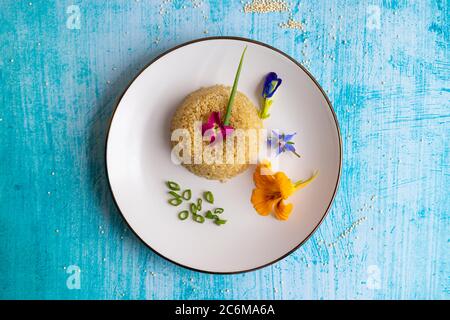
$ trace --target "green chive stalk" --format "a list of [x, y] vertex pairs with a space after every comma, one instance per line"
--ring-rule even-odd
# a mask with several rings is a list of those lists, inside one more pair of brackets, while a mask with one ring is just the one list
[[223, 124], [225, 125], [229, 125], [232, 111], [232, 108], [234, 101], [235, 96], [237, 91], [238, 83], [242, 67], [244, 56], [247, 49], [247, 46], [246, 46], [241, 56], [240, 62], [236, 73], [233, 85], [228, 103], [225, 118]]

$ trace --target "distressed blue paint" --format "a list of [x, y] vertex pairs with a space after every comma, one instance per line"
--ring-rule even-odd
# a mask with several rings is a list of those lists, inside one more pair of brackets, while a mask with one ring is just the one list
[[[3, 0], [0, 5], [0, 169], [0, 298], [166, 299], [199, 298], [283, 299], [288, 298], [448, 299], [450, 293], [449, 262], [450, 152], [449, 148], [450, 114], [448, 1], [293, 1], [293, 17], [306, 23], [306, 33], [278, 28], [278, 23], [288, 20], [289, 13], [244, 14], [239, 1], [211, 1], [194, 10], [188, 1], [177, 0], [172, 4], [164, 4], [168, 14], [159, 15], [160, 1], [79, 1], [23, 1]], [[340, 122], [344, 146], [344, 166], [341, 186], [330, 215], [310, 241], [287, 259], [262, 270], [242, 275], [218, 276], [195, 273], [175, 266], [152, 253], [128, 230], [113, 204], [104, 172], [104, 138], [115, 101], [138, 70], [159, 53], [177, 44], [206, 35], [232, 35], [248, 37], [268, 43], [305, 62], [329, 94]], [[80, 290], [68, 290], [64, 266], [77, 265], [82, 269]], [[81, 9], [81, 30], [66, 29], [66, 8], [73, 3]], [[368, 5], [380, 6], [381, 28], [371, 30], [366, 27]], [[368, 289], [369, 265], [376, 265], [380, 271], [381, 289]], [[341, 240], [338, 236], [362, 216], [368, 218]], [[334, 248], [326, 246], [336, 240]]]

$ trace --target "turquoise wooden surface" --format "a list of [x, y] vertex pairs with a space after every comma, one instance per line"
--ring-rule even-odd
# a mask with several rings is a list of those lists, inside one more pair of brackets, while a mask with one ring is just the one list
[[[444, 0], [422, 1], [391, 0], [351, 1], [289, 1], [290, 12], [266, 13], [245, 13], [240, 1], [212, 1], [88, 0], [34, 1], [1, 0], [0, 10], [0, 298], [85, 299], [182, 299], [187, 298], [250, 299], [393, 299], [448, 299], [450, 292], [449, 237], [450, 171], [449, 2]], [[306, 65], [328, 93], [339, 119], [344, 147], [342, 182], [331, 212], [317, 232], [303, 247], [279, 263], [256, 272], [229, 276], [208, 275], [185, 270], [164, 260], [145, 247], [127, 228], [113, 203], [106, 181], [104, 163], [104, 139], [115, 101], [138, 71], [158, 54], [173, 46], [192, 39], [214, 35], [234, 35], [260, 40], [281, 49]], [[290, 16], [304, 23], [304, 31], [281, 28], [279, 24], [287, 22]]]

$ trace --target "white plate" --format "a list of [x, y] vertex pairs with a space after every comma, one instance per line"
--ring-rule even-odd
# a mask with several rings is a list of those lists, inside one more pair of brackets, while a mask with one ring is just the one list
[[[249, 271], [271, 264], [288, 255], [308, 239], [324, 218], [332, 203], [339, 181], [341, 165], [341, 140], [336, 118], [331, 106], [323, 91], [311, 75], [294, 60], [280, 51], [262, 43], [241, 38], [220, 37], [203, 39], [184, 44], [165, 53], [148, 65], [131, 84], [119, 102], [111, 123], [107, 144], [107, 170], [111, 189], [119, 209], [129, 225], [143, 242], [163, 257], [179, 265], [199, 271], [215, 273], [233, 273]], [[172, 114], [187, 94], [203, 86], [218, 84], [232, 85], [239, 58], [245, 45], [248, 47], [238, 88], [258, 105], [262, 81], [267, 73], [274, 71], [284, 80], [275, 96], [270, 118], [265, 121], [265, 127], [281, 129], [287, 132], [299, 132], [295, 139], [298, 152], [303, 156], [299, 159], [289, 154], [282, 155], [280, 168], [294, 180], [308, 178], [316, 169], [320, 172], [318, 178], [306, 188], [299, 191], [288, 200], [295, 205], [289, 221], [279, 221], [272, 216], [262, 217], [255, 212], [250, 201], [253, 184], [252, 178], [253, 168], [226, 183], [211, 181], [195, 176], [182, 167], [174, 165], [170, 159], [170, 136], [169, 127]], [[177, 216], [180, 209], [167, 204], [168, 197], [165, 180], [178, 181], [182, 187], [191, 188], [196, 196], [205, 190], [213, 191], [217, 205], [225, 208], [224, 217], [229, 220], [226, 225], [219, 227], [207, 220], [203, 225], [190, 220], [180, 221]]]

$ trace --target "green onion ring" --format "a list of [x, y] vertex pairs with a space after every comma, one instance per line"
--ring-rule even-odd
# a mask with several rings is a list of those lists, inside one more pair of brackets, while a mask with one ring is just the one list
[[187, 210], [183, 210], [185, 211], [181, 211], [178, 215], [178, 218], [181, 220], [186, 220], [189, 216], [189, 212]]
[[166, 184], [167, 185], [169, 189], [176, 191], [179, 191], [180, 189], [180, 187], [178, 183], [171, 181], [167, 181]]

